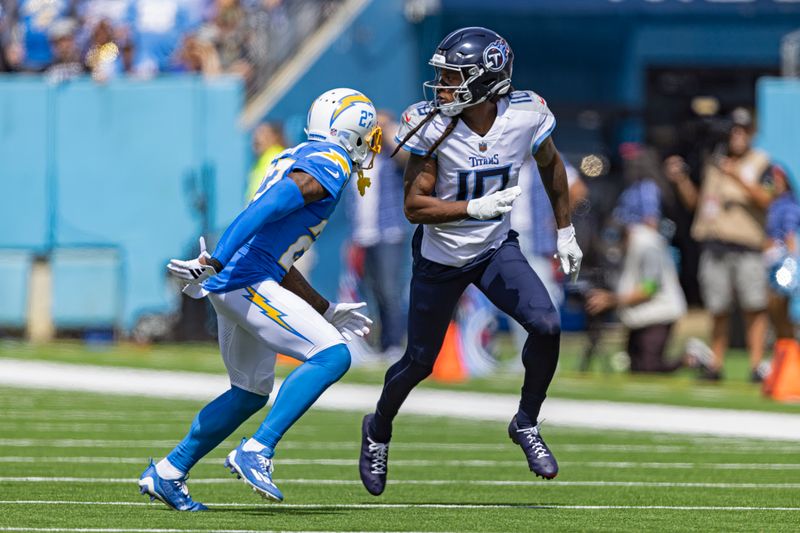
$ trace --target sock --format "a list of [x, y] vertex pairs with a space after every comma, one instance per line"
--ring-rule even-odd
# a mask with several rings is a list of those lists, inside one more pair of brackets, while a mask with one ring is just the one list
[[524, 380], [519, 407], [517, 414], [517, 423], [520, 428], [534, 427], [537, 423], [538, 416], [548, 388], [556, 369], [559, 355], [560, 334], [547, 334], [531, 332], [525, 344], [522, 353], [522, 359], [525, 370]]
[[376, 407], [375, 415], [369, 429], [370, 436], [380, 442], [387, 442], [391, 439], [392, 427], [392, 422], [407, 397], [413, 388], [432, 373], [433, 362], [428, 365], [417, 362], [406, 351], [402, 358], [389, 368], [386, 372], [384, 386]]
[[186, 473], [180, 470], [170, 463], [168, 459], [164, 458], [156, 464], [156, 471], [159, 477], [166, 480], [175, 480], [185, 477]]
[[368, 429], [369, 436], [378, 442], [385, 443], [389, 442], [391, 440], [392, 430], [392, 419], [383, 416], [377, 408]]
[[274, 453], [274, 448], [285, 433], [305, 412], [329, 386], [339, 380], [349, 368], [351, 359], [348, 348], [343, 344], [338, 344], [319, 352], [293, 371], [285, 380], [267, 417], [252, 438], [266, 446], [261, 453], [271, 458]]
[[258, 441], [252, 438], [251, 438], [246, 441], [242, 447], [243, 450], [249, 452], [261, 452], [266, 446]]
[[184, 438], [171, 452], [166, 459], [180, 471], [187, 472], [203, 457], [210, 451], [216, 447], [247, 419], [267, 404], [268, 397], [255, 394], [233, 386], [230, 389], [205, 406], [195, 418], [188, 433]]

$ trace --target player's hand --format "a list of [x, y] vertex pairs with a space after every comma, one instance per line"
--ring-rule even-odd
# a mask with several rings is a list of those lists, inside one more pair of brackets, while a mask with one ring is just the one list
[[583, 254], [576, 240], [574, 226], [570, 224], [568, 227], [558, 229], [557, 248], [557, 255], [564, 273], [570, 276], [573, 282], [577, 279], [580, 269]]
[[467, 203], [467, 212], [470, 217], [480, 220], [484, 220], [491, 219], [508, 212], [512, 209], [512, 205], [515, 199], [523, 192], [519, 186], [515, 186], [508, 189], [498, 191], [483, 197], [471, 200]]
[[200, 253], [198, 257], [194, 259], [185, 261], [176, 259], [171, 259], [167, 266], [168, 271], [174, 276], [190, 284], [199, 284], [218, 273], [214, 267], [204, 262], [212, 257], [207, 252], [204, 238], [200, 237], [199, 241], [200, 245]]
[[352, 339], [348, 332], [351, 332], [361, 338], [370, 332], [370, 326], [374, 323], [371, 319], [356, 310], [366, 307], [366, 302], [354, 303], [337, 303], [331, 302], [323, 317], [337, 329], [347, 341], [351, 341]]

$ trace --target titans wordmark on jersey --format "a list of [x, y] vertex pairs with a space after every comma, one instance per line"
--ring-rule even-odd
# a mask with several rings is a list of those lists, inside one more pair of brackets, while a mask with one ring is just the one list
[[245, 243], [235, 254], [220, 274], [209, 279], [203, 284], [206, 290], [218, 293], [234, 290], [268, 279], [280, 282], [293, 263], [305, 253], [321, 233], [339, 201], [352, 172], [352, 164], [346, 152], [340, 147], [331, 143], [314, 141], [301, 144], [278, 155], [267, 170], [253, 201], [281, 179], [289, 179], [288, 174], [295, 170], [305, 172], [315, 178], [329, 193], [325, 198], [308, 204], [282, 219], [264, 225], [249, 242]]
[[[542, 98], [532, 91], [517, 91], [498, 100], [497, 117], [489, 132], [483, 137], [472, 131], [463, 121], [459, 121], [452, 133], [440, 144], [433, 155], [437, 160], [438, 171], [435, 192], [437, 198], [447, 201], [471, 200], [516, 185], [521, 167], [555, 128], [555, 119]], [[448, 223], [425, 225], [421, 248], [422, 257], [441, 264], [452, 266], [463, 266], [488, 249], [498, 247], [506, 237], [510, 227], [508, 214], [490, 220], [482, 221], [470, 218]], [[438, 114], [420, 129], [403, 147], [416, 155], [424, 155], [442, 134], [451, 119]], [[402, 115], [402, 123], [396, 138], [398, 142], [431, 111], [427, 102], [420, 102], [409, 107]]]

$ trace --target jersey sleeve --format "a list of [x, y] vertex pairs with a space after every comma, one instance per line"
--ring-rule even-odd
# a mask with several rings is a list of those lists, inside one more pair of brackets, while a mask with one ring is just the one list
[[[399, 128], [395, 137], [395, 142], [399, 144], [406, 136], [414, 128], [430, 113], [431, 108], [428, 103], [423, 101], [409, 106], [402, 114]], [[432, 124], [430, 120], [421, 128], [404, 144], [402, 148], [416, 155], [424, 156], [432, 145], [435, 140], [431, 138], [430, 129]]]
[[334, 198], [338, 198], [344, 189], [352, 172], [352, 165], [349, 159], [341, 149], [333, 145], [320, 143], [317, 147], [313, 144], [306, 147], [289, 170], [296, 170], [304, 172], [315, 178]]
[[553, 114], [549, 109], [545, 100], [533, 91], [514, 91], [509, 96], [509, 102], [512, 108], [524, 111], [530, 112], [532, 124], [531, 153], [535, 154], [542, 142], [550, 136], [556, 125], [556, 121]]
[[777, 230], [775, 230], [775, 235], [768, 235], [771, 237], [786, 240], [787, 236], [793, 233], [796, 233], [800, 224], [800, 205], [792, 201], [786, 203], [785, 207], [779, 215], [779, 221]]

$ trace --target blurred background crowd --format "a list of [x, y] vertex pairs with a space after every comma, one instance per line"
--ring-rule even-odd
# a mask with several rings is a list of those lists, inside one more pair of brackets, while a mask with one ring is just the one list
[[[73, 122], [68, 132], [43, 115], [42, 168], [19, 164], [0, 171], [21, 192], [29, 175], [42, 176], [41, 201], [23, 215], [44, 220], [31, 239], [8, 237], [0, 246], [20, 252], [19, 280], [19, 298], [0, 311], [0, 327], [10, 335], [30, 334], [45, 315], [44, 336], [103, 331], [143, 341], [212, 338], [207, 311], [179, 298], [162, 271], [164, 258], [190, 255], [198, 232], [214, 237], [250, 197], [276, 153], [301, 141], [306, 107], [316, 94], [335, 86], [354, 86], [369, 95], [380, 109], [385, 142], [365, 198], [353, 193], [301, 266], [328, 298], [366, 299], [377, 325], [370, 339], [355, 349], [360, 360], [397, 357], [403, 351], [412, 228], [402, 214], [403, 155], [390, 159], [398, 113], [421, 97], [421, 81], [432, 74], [425, 64], [438, 40], [455, 27], [480, 24], [505, 35], [515, 52], [515, 87], [535, 90], [546, 98], [559, 123], [553, 136], [568, 165], [573, 218], [585, 257], [581, 278], [573, 283], [562, 278], [554, 261], [556, 223], [535, 166], [524, 168], [519, 181], [525, 191], [513, 209], [512, 225], [521, 235], [521, 246], [562, 312], [563, 329], [585, 336], [580, 367], [589, 370], [596, 356], [614, 352], [613, 364], [634, 372], [668, 373], [689, 365], [710, 382], [723, 379], [725, 355], [732, 346], [747, 351], [750, 381], [763, 381], [772, 352], [800, 352], [794, 339], [800, 312], [793, 304], [798, 283], [796, 235], [800, 212], [795, 196], [800, 88], [794, 79], [800, 71], [800, 3], [774, 0], [718, 1], [510, 0], [501, 6], [469, 0], [0, 0], [0, 89], [16, 99], [14, 80], [41, 80], [55, 96], [55, 117]], [[466, 295], [447, 340], [467, 375], [490, 371], [497, 360], [496, 332], [516, 332], [476, 291]], [[68, 254], [84, 248], [113, 249], [106, 293], [57, 296], [77, 266], [93, 261]], [[103, 212], [92, 220], [81, 206], [119, 194], [137, 207], [127, 214]], [[22, 108], [4, 111], [6, 139], [21, 139], [23, 117], [38, 116]], [[68, 137], [80, 134], [77, 146], [108, 145], [89, 153], [104, 164], [72, 163]], [[182, 111], [188, 93], [174, 81], [200, 79], [206, 92]], [[40, 271], [54, 295], [48, 311], [36, 310]], [[75, 298], [93, 302], [108, 312], [82, 311]], [[616, 348], [600, 341], [611, 331], [622, 331]], [[107, 111], [104, 97], [131, 109]], [[131, 220], [149, 217], [137, 231], [128, 233]], [[173, 163], [186, 137], [186, 158]], [[104, 179], [108, 171], [120, 172], [119, 183]], [[3, 160], [18, 161], [8, 143]], [[56, 201], [48, 191], [55, 182], [61, 192]], [[91, 126], [105, 116], [113, 125]], [[132, 256], [142, 263], [118, 266]]]
[[229, 73], [241, 76], [250, 92], [258, 88], [290, 54], [300, 40], [310, 34], [334, 9], [339, 0], [328, 0], [296, 2], [289, 0], [1, 0], [0, 5], [0, 47], [0, 72], [43, 73], [49, 77], [61, 80], [88, 74], [97, 81], [107, 81], [119, 77], [151, 78], [166, 73], [197, 73], [207, 76]]

